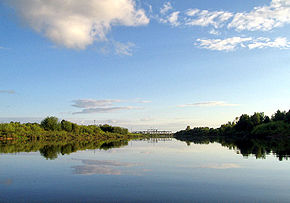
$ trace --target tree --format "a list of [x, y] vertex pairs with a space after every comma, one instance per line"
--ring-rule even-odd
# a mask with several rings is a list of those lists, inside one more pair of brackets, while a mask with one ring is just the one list
[[239, 120], [235, 126], [235, 128], [239, 131], [246, 131], [250, 132], [253, 128], [253, 124], [250, 117], [246, 114], [244, 114], [240, 116]]
[[285, 111], [281, 112], [279, 109], [272, 117], [272, 120], [275, 121], [280, 121], [285, 120], [286, 116], [286, 112]]
[[263, 112], [259, 113], [255, 112], [251, 117], [252, 124], [255, 126], [256, 126], [263, 123], [263, 122], [265, 118], [264, 114]]
[[46, 117], [45, 119], [41, 121], [41, 127], [48, 131], [56, 131], [60, 129], [60, 124], [59, 126], [58, 118], [54, 117]]
[[191, 129], [190, 126], [187, 126], [186, 129], [186, 131], [189, 131]]
[[100, 127], [102, 131], [107, 132], [113, 132], [113, 127], [107, 124], [103, 125], [100, 126]]
[[61, 129], [68, 132], [72, 132], [72, 123], [68, 121], [62, 120], [61, 123]]
[[270, 116], [265, 116], [264, 123], [269, 123], [271, 121], [269, 117]]
[[285, 121], [289, 123], [290, 123], [290, 110], [289, 110], [286, 115], [285, 117]]

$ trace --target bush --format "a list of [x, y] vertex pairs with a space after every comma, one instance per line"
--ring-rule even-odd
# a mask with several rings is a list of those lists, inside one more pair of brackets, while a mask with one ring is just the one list
[[290, 125], [283, 121], [275, 121], [277, 122], [273, 122], [262, 124], [260, 125], [255, 127], [252, 132], [253, 135], [265, 136], [274, 135], [290, 135]]

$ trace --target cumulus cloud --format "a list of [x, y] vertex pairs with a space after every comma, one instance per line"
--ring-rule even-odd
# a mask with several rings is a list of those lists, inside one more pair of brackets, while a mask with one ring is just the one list
[[110, 31], [112, 26], [118, 25], [125, 26], [139, 26], [149, 24], [149, 19], [146, 15], [144, 10], [136, 8], [135, 1], [133, 0], [92, 0], [88, 1], [70, 0], [63, 1], [55, 0], [9, 0], [8, 3], [14, 8], [24, 21], [36, 31], [41, 33], [47, 37], [56, 44], [75, 49], [83, 49], [97, 41], [107, 41], [106, 35]]
[[211, 101], [207, 102], [203, 102], [197, 103], [187, 104], [177, 106], [179, 107], [190, 107], [194, 106], [201, 107], [206, 107], [221, 106], [238, 106], [238, 104], [233, 104], [227, 103], [223, 101]]
[[273, 40], [269, 38], [261, 37], [257, 38], [245, 37], [231, 37], [233, 38], [219, 39], [197, 39], [195, 45], [199, 47], [199, 48], [211, 50], [222, 51], [232, 51], [238, 48], [249, 48], [247, 49], [265, 48], [269, 47], [273, 48], [286, 49], [290, 48], [290, 42], [284, 37], [279, 37]]
[[280, 27], [286, 24], [290, 24], [290, 1], [288, 0], [272, 0], [272, 1], [269, 6], [256, 7], [250, 12], [246, 12], [236, 13], [232, 21], [228, 26], [228, 28], [233, 28], [240, 31], [243, 30], [247, 30], [252, 31], [261, 30], [266, 31], [271, 30], [276, 27]]
[[13, 90], [0, 90], [0, 93], [9, 94], [15, 94], [15, 91]]

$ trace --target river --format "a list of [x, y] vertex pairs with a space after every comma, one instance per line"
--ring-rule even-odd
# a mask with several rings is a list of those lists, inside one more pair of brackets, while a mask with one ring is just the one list
[[290, 202], [290, 163], [287, 159], [279, 160], [275, 155], [271, 153], [260, 159], [253, 155], [246, 157], [240, 154], [238, 150], [225, 147], [218, 143], [202, 144], [190, 144], [173, 139], [152, 139], [148, 140], [134, 140], [114, 148], [80, 150], [72, 153], [59, 153], [52, 158], [39, 151], [32, 152], [4, 153], [0, 154], [0, 202], [218, 202]]

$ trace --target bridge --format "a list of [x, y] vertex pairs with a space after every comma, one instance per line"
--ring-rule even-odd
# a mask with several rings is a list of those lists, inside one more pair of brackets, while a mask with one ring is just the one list
[[161, 130], [155, 129], [146, 129], [148, 130], [140, 131], [135, 131], [131, 133], [142, 134], [157, 135], [169, 135], [173, 134], [172, 131]]

